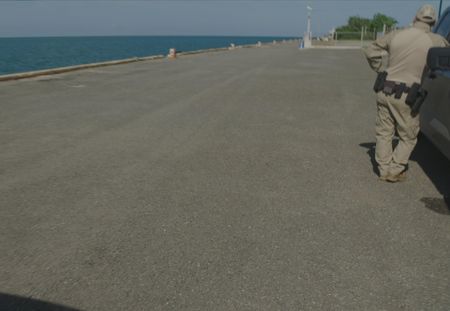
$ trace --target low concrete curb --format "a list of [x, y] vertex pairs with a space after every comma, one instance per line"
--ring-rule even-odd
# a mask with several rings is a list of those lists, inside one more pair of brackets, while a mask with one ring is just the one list
[[4, 75], [0, 75], [0, 81], [6, 81], [17, 80], [36, 77], [40, 76], [58, 74], [80, 70], [101, 67], [116, 65], [125, 64], [142, 61], [162, 59], [166, 57], [162, 55], [157, 55], [148, 57], [134, 58], [112, 61], [79, 65], [74, 66], [62, 67], [51, 69], [35, 71], [21, 73], [15, 74]]
[[[102, 67], [125, 64], [142, 61], [147, 61], [160, 59], [164, 59], [167, 57], [163, 55], [156, 55], [154, 56], [142, 57], [138, 57], [120, 60], [111, 61], [87, 64], [63, 67], [21, 73], [4, 75], [0, 75], [0, 82], [5, 81], [19, 80], [41, 76], [58, 74], [81, 70], [86, 69]], [[192, 51], [182, 52], [177, 53], [177, 56], [183, 56], [217, 52], [226, 51], [230, 50], [230, 47], [224, 47], [222, 48], [216, 48]], [[261, 45], [256, 44], [237, 46], [232, 49], [245, 48], [255, 48], [273, 45], [273, 43], [264, 43]], [[294, 41], [292, 40], [288, 40], [281, 42], [276, 42], [277, 44], [284, 43], [289, 43]]]

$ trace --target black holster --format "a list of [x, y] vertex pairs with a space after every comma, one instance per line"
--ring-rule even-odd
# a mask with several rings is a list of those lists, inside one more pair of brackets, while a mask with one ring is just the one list
[[388, 73], [384, 71], [377, 74], [377, 79], [376, 77], [375, 83], [373, 89], [376, 93], [377, 93], [383, 90]]
[[425, 100], [427, 96], [427, 92], [426, 91], [422, 89], [421, 85], [417, 83], [414, 83], [411, 87], [409, 91], [408, 95], [405, 101], [407, 105], [411, 106], [411, 115], [416, 116], [419, 112], [421, 107]]
[[407, 105], [409, 105], [411, 108], [419, 98], [420, 97], [422, 92], [420, 84], [416, 83], [414, 83], [410, 88], [410, 90], [407, 97], [405, 101]]

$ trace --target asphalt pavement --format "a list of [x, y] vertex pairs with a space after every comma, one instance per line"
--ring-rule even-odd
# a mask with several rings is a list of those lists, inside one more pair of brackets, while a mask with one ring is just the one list
[[450, 163], [428, 142], [422, 138], [412, 158], [407, 182], [392, 185], [378, 180], [372, 165], [376, 106], [372, 86], [375, 76], [369, 69], [360, 50], [298, 50], [294, 44], [279, 45], [187, 56], [172, 60], [159, 60], [93, 69], [0, 84], [0, 310], [450, 310], [450, 217], [444, 197], [450, 195]]

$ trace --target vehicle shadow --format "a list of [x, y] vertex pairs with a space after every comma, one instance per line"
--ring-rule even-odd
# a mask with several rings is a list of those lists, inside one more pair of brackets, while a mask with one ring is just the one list
[[421, 200], [425, 205], [428, 208], [440, 214], [450, 215], [450, 160], [445, 157], [425, 136], [420, 135], [417, 145], [411, 156], [411, 161], [417, 162], [433, 183], [436, 188], [442, 196], [442, 198], [422, 198]]
[[[412, 161], [417, 162], [442, 196], [442, 198], [433, 198], [425, 197], [421, 199], [427, 208], [439, 214], [450, 215], [450, 161], [427, 139], [422, 135], [420, 135], [416, 147], [413, 152], [410, 159]], [[375, 159], [375, 143], [368, 142], [370, 143], [361, 143], [360, 146], [366, 149], [369, 156], [375, 174], [378, 174], [377, 165]]]
[[63, 306], [30, 298], [13, 295], [2, 293], [0, 293], [0, 310], [5, 311], [81, 311], [70, 307]]

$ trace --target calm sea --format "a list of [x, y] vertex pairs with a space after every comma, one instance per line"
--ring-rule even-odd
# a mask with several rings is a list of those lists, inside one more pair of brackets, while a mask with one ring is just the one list
[[258, 42], [270, 42], [274, 40], [290, 39], [277, 37], [215, 37], [197, 36], [193, 37], [183, 36], [178, 37], [172, 36], [125, 36], [121, 37], [53, 37], [31, 38], [0, 38], [0, 75], [74, 65], [136, 57], [166, 54], [170, 48], [175, 48], [179, 51], [190, 51], [211, 48], [226, 47], [233, 43], [237, 45], [254, 44]]

